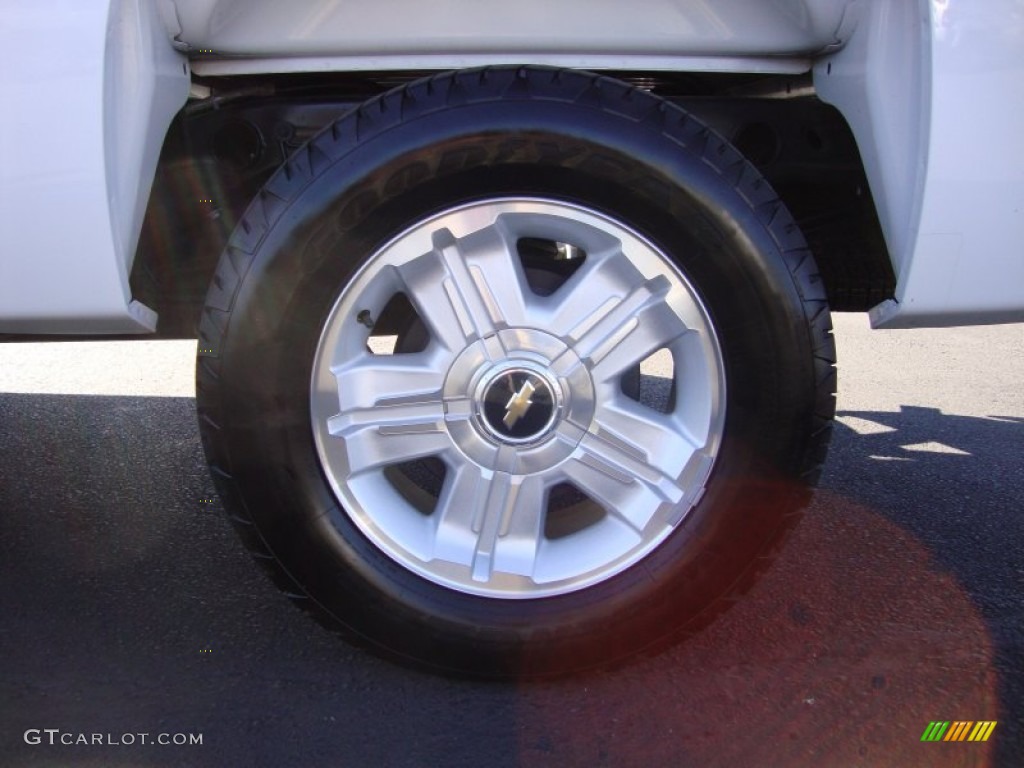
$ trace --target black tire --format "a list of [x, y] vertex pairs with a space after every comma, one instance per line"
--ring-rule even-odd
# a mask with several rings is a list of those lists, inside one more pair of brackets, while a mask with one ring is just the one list
[[[438, 670], [502, 677], [559, 673], [610, 663], [699, 629], [748, 589], [805, 507], [826, 453], [834, 408], [834, 347], [826, 296], [811, 254], [788, 212], [764, 179], [732, 146], [681, 109], [617, 80], [572, 70], [495, 67], [433, 76], [376, 97], [322, 131], [277, 172], [250, 206], [224, 252], [209, 291], [200, 327], [197, 394], [202, 441], [219, 491], [242, 537], [286, 592], [328, 622], [386, 655]], [[700, 296], [717, 333], [726, 379], [724, 431], [704, 493], [665, 539], [638, 562], [587, 587], [540, 598], [509, 600], [451, 590], [404, 567], [369, 539], [338, 502], [317, 451], [311, 423], [310, 378], [321, 330], [336, 300], [367, 258], [411, 224], [458, 205], [508, 196], [537, 198], [581, 205], [627, 224], [672, 259]]]

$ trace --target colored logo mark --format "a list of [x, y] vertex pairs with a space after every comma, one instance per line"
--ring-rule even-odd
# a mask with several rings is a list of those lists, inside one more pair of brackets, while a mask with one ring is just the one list
[[955, 741], [959, 742], [968, 741], [978, 742], [987, 741], [995, 728], [997, 721], [932, 721], [927, 726], [920, 741], [936, 742], [941, 741]]

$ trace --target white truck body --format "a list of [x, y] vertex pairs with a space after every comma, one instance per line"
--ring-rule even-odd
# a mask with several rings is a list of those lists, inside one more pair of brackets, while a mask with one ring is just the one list
[[213, 77], [243, 74], [452, 69], [491, 63], [551, 64], [601, 70], [812, 73], [817, 97], [839, 108], [856, 137], [897, 282], [894, 296], [870, 311], [876, 327], [912, 327], [1024, 320], [1024, 10], [1016, 0], [745, 0], [643, 3], [461, 2], [430, 6], [409, 2], [307, 0], [300, 3], [230, 0], [2, 0], [0, 39], [11, 63], [0, 83], [6, 118], [0, 125], [0, 230], [5, 234], [0, 263], [0, 334], [144, 334], [156, 328], [156, 314], [132, 296], [128, 280], [158, 158], [170, 122], [188, 100], [191, 74]]

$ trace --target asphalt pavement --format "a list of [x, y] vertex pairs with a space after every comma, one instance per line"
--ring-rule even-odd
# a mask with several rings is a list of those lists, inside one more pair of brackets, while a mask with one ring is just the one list
[[[336, 638], [279, 595], [234, 538], [207, 476], [195, 423], [192, 341], [0, 345], [0, 766], [488, 766], [729, 766], [1019, 766], [1024, 753], [1024, 325], [918, 331], [869, 331], [864, 316], [836, 317], [840, 365], [839, 421], [821, 488], [778, 561], [744, 600], [690, 643], [610, 672], [541, 683], [486, 683], [438, 678], [387, 663]], [[932, 721], [996, 721], [986, 743], [920, 741]]]

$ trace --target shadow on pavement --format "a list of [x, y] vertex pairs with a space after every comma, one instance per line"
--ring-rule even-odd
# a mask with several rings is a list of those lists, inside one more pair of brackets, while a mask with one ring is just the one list
[[[994, 649], [993, 663], [999, 679], [999, 738], [995, 740], [999, 765], [1016, 765], [1024, 753], [1024, 568], [1024, 518], [1021, 514], [1021, 502], [1024, 497], [1024, 417], [995, 415], [984, 418], [945, 414], [934, 408], [903, 406], [899, 412], [840, 412], [837, 427], [839, 431], [830, 463], [842, 463], [842, 470], [829, 472], [828, 485], [842, 496], [869, 505], [918, 539], [933, 555], [938, 566], [954, 576], [985, 623]], [[964, 712], [949, 714], [957, 719], [979, 719]]]
[[[688, 643], [614, 671], [541, 683], [496, 684], [440, 679], [396, 667], [346, 645], [289, 605], [250, 562], [220, 514], [203, 462], [192, 399], [0, 395], [0, 764], [27, 766], [329, 765], [436, 766], [697, 766], [1012, 765], [1024, 746], [1014, 724], [1022, 710], [1022, 522], [1017, 510], [1024, 493], [1022, 419], [970, 419], [912, 407], [897, 413], [843, 414], [820, 493], [773, 568], [738, 606]], [[29, 727], [75, 733], [203, 733], [203, 746], [31, 746], [22, 737]], [[935, 719], [999, 720], [991, 741], [984, 744], [921, 744], [921, 733]]]

